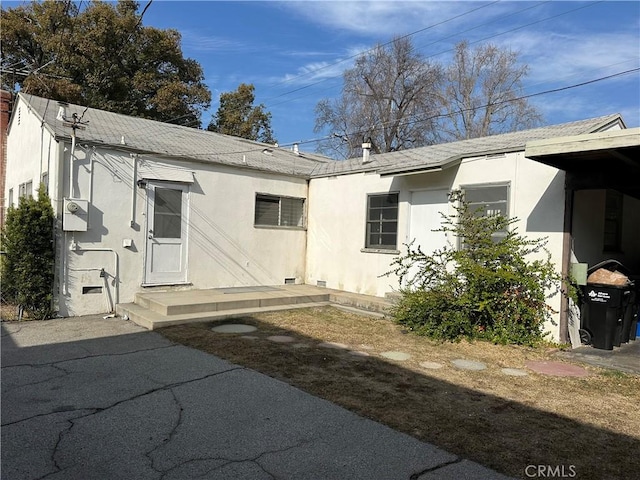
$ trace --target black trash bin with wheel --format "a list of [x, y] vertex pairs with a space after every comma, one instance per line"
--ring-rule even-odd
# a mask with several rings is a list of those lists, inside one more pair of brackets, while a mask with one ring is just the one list
[[595, 284], [587, 284], [584, 309], [582, 316], [581, 327], [585, 331], [581, 333], [581, 338], [598, 349], [612, 350], [614, 346], [620, 346], [622, 339], [623, 325], [627, 304], [627, 300], [630, 290], [626, 287]]
[[[622, 342], [628, 342], [630, 333], [630, 318], [627, 313], [631, 298], [631, 283], [626, 275], [624, 267], [616, 261], [612, 260], [597, 265], [588, 270], [589, 276], [584, 291], [584, 303], [582, 307], [580, 336], [583, 343], [590, 344], [596, 349], [612, 350], [614, 346], [620, 346]], [[598, 278], [598, 281], [590, 281], [591, 278]], [[610, 283], [599, 283], [610, 279]]]

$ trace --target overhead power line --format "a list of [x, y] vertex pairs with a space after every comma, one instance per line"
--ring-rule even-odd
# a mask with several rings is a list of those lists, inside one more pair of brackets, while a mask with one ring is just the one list
[[[478, 110], [491, 106], [514, 102], [520, 100], [531, 98], [544, 95], [556, 93], [588, 85], [640, 71], [640, 67], [628, 70], [567, 86], [550, 89], [505, 100], [472, 108], [460, 110], [457, 114]], [[452, 114], [445, 114], [439, 113], [405, 121], [400, 125], [410, 125], [436, 119], [449, 117]], [[323, 137], [296, 142], [293, 142], [280, 145], [281, 147], [290, 146], [296, 144], [301, 145], [315, 143], [330, 139], [334, 135], [329, 135]], [[345, 135], [354, 135], [360, 132], [351, 132]], [[387, 125], [383, 122], [378, 125]]]

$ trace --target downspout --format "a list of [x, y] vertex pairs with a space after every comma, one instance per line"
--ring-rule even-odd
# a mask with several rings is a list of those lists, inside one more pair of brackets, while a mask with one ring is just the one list
[[75, 129], [73, 129], [70, 155], [70, 159], [69, 166], [70, 164], [69, 183], [70, 181], [69, 190], [69, 198], [74, 198], [74, 160], [75, 154], [76, 140]]
[[132, 176], [132, 191], [131, 208], [130, 227], [134, 228], [136, 224], [136, 212], [137, 190], [137, 177], [138, 155], [136, 154], [131, 154], [133, 171]]
[[90, 159], [90, 177], [89, 196], [88, 205], [89, 203], [87, 214], [87, 228], [90, 229], [91, 227], [90, 219], [90, 215], [93, 204], [93, 194], [94, 174], [95, 160], [94, 162], [95, 152], [96, 149], [94, 145], [89, 151]]

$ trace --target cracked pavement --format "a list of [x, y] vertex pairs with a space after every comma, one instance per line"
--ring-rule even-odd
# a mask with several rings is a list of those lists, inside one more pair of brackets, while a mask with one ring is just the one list
[[104, 319], [100, 315], [42, 322], [2, 323], [2, 396], [1, 429], [3, 478], [16, 480], [29, 479], [147, 479], [180, 480], [193, 478], [254, 480], [271, 479], [385, 479], [423, 480], [432, 479], [507, 479], [502, 475], [372, 421], [257, 372], [230, 363], [208, 354], [172, 343], [157, 333], [149, 332], [120, 318]]

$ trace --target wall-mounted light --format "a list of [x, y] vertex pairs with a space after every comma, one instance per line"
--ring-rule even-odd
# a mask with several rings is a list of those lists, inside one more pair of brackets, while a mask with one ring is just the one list
[[141, 179], [136, 182], [136, 183], [138, 187], [139, 188], [143, 189], [146, 188], [147, 184], [147, 182], [145, 179]]

